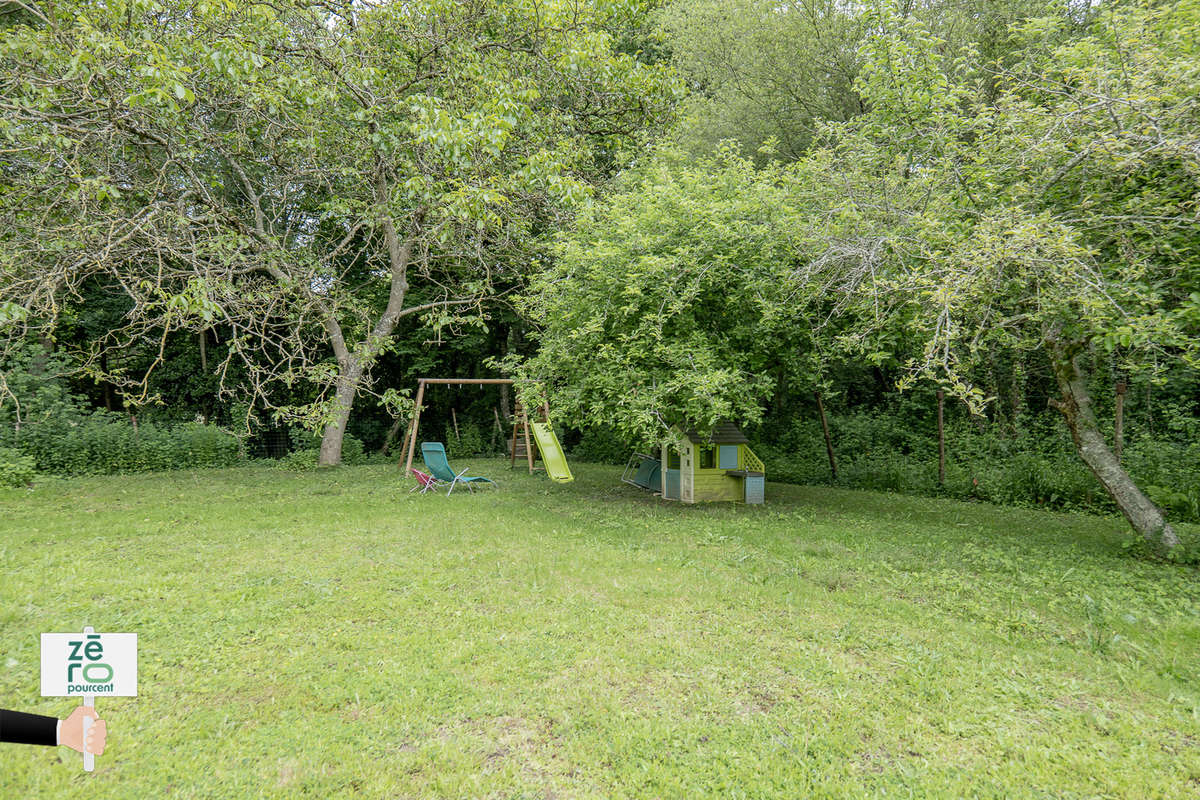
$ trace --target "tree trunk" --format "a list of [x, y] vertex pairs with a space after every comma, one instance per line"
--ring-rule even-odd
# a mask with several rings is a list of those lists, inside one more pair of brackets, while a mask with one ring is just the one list
[[1133, 528], [1158, 552], [1164, 554], [1175, 548], [1180, 541], [1162, 512], [1139, 488], [1123, 468], [1108, 444], [1096, 421], [1085, 376], [1077, 361], [1083, 344], [1073, 341], [1064, 341], [1052, 334], [1047, 337], [1052, 365], [1061, 395], [1060, 399], [1050, 401], [1063, 415], [1070, 431], [1078, 454], [1100, 482]]
[[393, 423], [386, 435], [383, 445], [378, 452], [381, 456], [387, 454], [398, 435], [399, 429], [404, 420], [402, 417], [398, 417]]
[[107, 411], [111, 412], [115, 410], [115, 406], [113, 398], [112, 384], [107, 380], [108, 372], [108, 356], [107, 352], [102, 352], [100, 356], [100, 366], [103, 377], [100, 380], [103, 390], [105, 407]]
[[[500, 413], [505, 423], [507, 423], [512, 419], [509, 386], [506, 384], [499, 384], [500, 398]], [[506, 333], [505, 338], [499, 342], [500, 354], [501, 358], [505, 357], [509, 352], [508, 344], [511, 337], [511, 327]]]
[[1025, 354], [1019, 350], [1014, 356], [1010, 388], [1011, 395], [1010, 404], [1011, 433], [1015, 436], [1020, 435], [1020, 420], [1025, 401], [1025, 397], [1027, 389], [1027, 370], [1025, 362]]
[[822, 398], [820, 391], [814, 391], [825, 440], [832, 478], [837, 481], [837, 469], [832, 441]]
[[362, 376], [362, 367], [356, 362], [352, 362], [338, 381], [336, 392], [332, 418], [323, 431], [318, 466], [336, 466], [341, 463], [343, 441], [352, 408]]
[[[343, 439], [354, 401], [365, 374], [394, 330], [399, 319], [407, 313], [416, 313], [427, 306], [420, 306], [404, 309], [404, 300], [408, 289], [407, 270], [416, 238], [402, 240], [390, 216], [383, 216], [380, 221], [391, 267], [391, 278], [388, 302], [379, 319], [360, 344], [352, 350], [346, 343], [342, 329], [332, 309], [325, 309], [326, 315], [322, 321], [339, 366], [339, 371], [332, 418], [323, 431], [318, 466], [334, 466], [340, 464]], [[376, 175], [377, 199], [383, 206], [388, 195], [387, 185], [381, 168]], [[424, 209], [418, 209], [414, 215], [411, 226], [414, 233], [423, 219]]]
[[41, 333], [38, 337], [38, 342], [40, 347], [36, 352], [30, 366], [30, 373], [36, 376], [40, 376], [46, 373], [49, 357], [53, 349], [53, 340], [49, 333]]

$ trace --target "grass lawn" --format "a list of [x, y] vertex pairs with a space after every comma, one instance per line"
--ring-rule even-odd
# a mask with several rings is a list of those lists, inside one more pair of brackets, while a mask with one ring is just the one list
[[65, 716], [76, 702], [39, 696], [39, 633], [93, 627], [140, 634], [140, 697], [98, 701], [110, 726], [109, 749], [87, 777], [73, 751], [0, 744], [0, 798], [521, 797], [1200, 797], [1200, 575], [1192, 568], [1142, 562], [1122, 554], [1122, 521], [831, 489], [770, 485], [766, 507], [667, 505], [618, 482], [615, 468], [573, 464], [577, 483], [562, 487], [491, 462], [476, 462], [477, 471], [502, 480], [496, 493], [414, 496], [392, 467], [362, 467], [298, 474], [263, 468], [53, 481], [31, 491], [0, 490], [0, 706]]

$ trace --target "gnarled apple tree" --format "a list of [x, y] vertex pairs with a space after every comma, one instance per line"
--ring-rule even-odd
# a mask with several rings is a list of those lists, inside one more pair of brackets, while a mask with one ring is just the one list
[[[619, 51], [617, 42], [643, 11], [626, 3], [562, 2], [263, 3], [78, 0], [26, 6], [25, 23], [7, 30], [0, 42], [0, 228], [0, 289], [10, 332], [52, 326], [61, 307], [79, 300], [86, 281], [101, 281], [129, 296], [126, 324], [91, 344], [87, 362], [99, 374], [102, 353], [167, 337], [172, 331], [220, 326], [233, 345], [219, 369], [229, 390], [246, 389], [260, 407], [275, 408], [323, 428], [320, 463], [336, 465], [354, 400], [370, 388], [370, 371], [401, 319], [419, 318], [434, 328], [482, 316], [481, 303], [521, 273], [544, 229], [590, 194], [590, 185], [637, 145], [644, 131], [668, 117], [678, 93], [668, 70]], [[307, 382], [309, 403], [276, 399]], [[137, 389], [146, 376], [107, 375]]]

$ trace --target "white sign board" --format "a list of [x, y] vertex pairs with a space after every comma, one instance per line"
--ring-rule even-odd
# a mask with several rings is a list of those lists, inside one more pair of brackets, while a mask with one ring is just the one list
[[84, 633], [41, 633], [41, 696], [82, 696], [108, 697], [137, 695], [137, 633], [96, 633], [88, 631]]

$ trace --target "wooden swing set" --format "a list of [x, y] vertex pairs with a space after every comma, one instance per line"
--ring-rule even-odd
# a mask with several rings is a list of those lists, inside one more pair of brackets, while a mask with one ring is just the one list
[[[420, 378], [405, 450], [404, 474], [408, 475], [411, 470], [417, 441], [418, 429], [426, 385], [513, 385], [514, 381], [510, 379], [490, 378]], [[514, 398], [513, 428], [510, 445], [510, 468], [514, 466], [518, 455], [525, 455], [530, 475], [536, 471], [534, 451], [531, 440], [530, 420], [519, 400]], [[549, 405], [545, 402], [540, 409], [543, 421], [549, 421]], [[524, 453], [519, 453], [519, 445], [523, 445]], [[518, 439], [518, 433], [522, 434], [522, 439]]]

